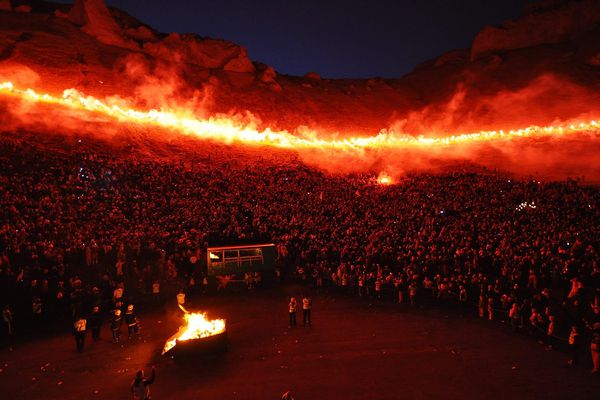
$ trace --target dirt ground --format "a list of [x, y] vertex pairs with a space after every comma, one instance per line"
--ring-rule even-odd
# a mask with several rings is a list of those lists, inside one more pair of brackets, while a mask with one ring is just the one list
[[529, 338], [513, 334], [506, 328], [469, 316], [446, 315], [439, 311], [410, 309], [361, 299], [313, 293], [313, 327], [289, 329], [287, 325], [287, 300], [290, 295], [300, 296], [304, 288], [297, 286], [192, 299], [190, 308], [207, 310], [211, 317], [222, 317], [228, 320], [229, 346], [227, 353], [198, 359], [191, 363], [180, 363], [159, 355], [165, 339], [177, 331], [182, 313], [172, 304], [160, 311], [142, 315], [142, 340], [125, 340], [122, 345], [111, 344], [107, 325], [103, 326], [101, 342], [94, 342], [88, 337], [84, 353], [76, 353], [73, 336], [66, 334], [22, 344], [12, 352], [0, 349], [0, 386], [3, 399], [130, 399], [129, 385], [137, 369], [156, 365], [157, 379], [152, 388], [153, 399], [279, 399], [284, 391], [291, 390], [297, 400], [316, 399], [456, 399], [472, 398], [501, 399], [513, 398], [524, 399], [592, 399], [600, 393], [600, 376], [590, 376], [587, 359], [582, 360], [582, 366], [571, 368], [566, 365], [567, 354], [545, 350]]

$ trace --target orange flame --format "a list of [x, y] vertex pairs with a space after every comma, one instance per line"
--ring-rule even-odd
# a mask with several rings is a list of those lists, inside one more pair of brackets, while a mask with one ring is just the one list
[[186, 322], [186, 325], [180, 327], [177, 333], [169, 338], [166, 342], [163, 349], [163, 355], [176, 346], [177, 342], [203, 338], [216, 335], [224, 332], [226, 328], [225, 319], [220, 319], [208, 320], [205, 313], [191, 313], [186, 310], [180, 304], [180, 307], [185, 313], [184, 317]]
[[377, 178], [377, 182], [381, 185], [391, 185], [395, 183], [392, 177], [385, 172], [381, 172]]
[[522, 129], [503, 131], [505, 130], [484, 131], [437, 137], [429, 137], [424, 135], [414, 136], [381, 130], [376, 136], [357, 136], [338, 139], [330, 139], [320, 138], [313, 132], [306, 134], [293, 134], [287, 131], [275, 131], [268, 129], [260, 131], [253, 127], [241, 125], [229, 118], [219, 118], [199, 119], [187, 110], [182, 109], [140, 110], [130, 107], [124, 102], [111, 99], [101, 100], [91, 96], [87, 96], [75, 89], [66, 89], [60, 97], [45, 93], [38, 93], [32, 89], [17, 89], [12, 82], [0, 83], [0, 94], [19, 98], [27, 102], [52, 104], [76, 110], [99, 114], [116, 121], [164, 128], [205, 139], [215, 140], [227, 143], [237, 142], [250, 145], [264, 145], [287, 149], [315, 149], [351, 151], [374, 149], [428, 148], [466, 143], [476, 143], [526, 137], [555, 137], [577, 133], [600, 130], [600, 123], [595, 120], [573, 124], [540, 127], [534, 125]]

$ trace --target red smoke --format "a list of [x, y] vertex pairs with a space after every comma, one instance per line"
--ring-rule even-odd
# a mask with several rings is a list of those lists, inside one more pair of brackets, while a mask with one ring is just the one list
[[[297, 152], [305, 162], [332, 172], [348, 172], [365, 171], [384, 172], [396, 178], [409, 171], [435, 171], [448, 168], [479, 168], [498, 169], [520, 175], [532, 175], [552, 179], [584, 175], [592, 180], [600, 180], [599, 142], [597, 132], [586, 132], [575, 135], [505, 140], [481, 143], [461, 143], [445, 146], [422, 148], [379, 148], [350, 151], [298, 148]], [[599, 116], [591, 113], [600, 103], [598, 94], [554, 75], [541, 75], [529, 84], [514, 90], [505, 89], [489, 94], [482, 94], [469, 85], [459, 84], [447, 101], [428, 105], [418, 110], [409, 111], [390, 126], [389, 131], [398, 134], [407, 133], [432, 137], [494, 129], [508, 129], [568, 122], [588, 121]], [[2, 105], [6, 110], [2, 122], [5, 130], [15, 131], [24, 129], [31, 132], [73, 135], [91, 135], [112, 146], [163, 158], [184, 156], [178, 149], [185, 148], [192, 154], [206, 152], [215, 145], [182, 137], [180, 133], [107, 120], [101, 116], [62, 108], [4, 99]], [[160, 109], [178, 109], [202, 119], [213, 116], [210, 111], [214, 92], [221, 90], [217, 79], [209, 79], [196, 86], [189, 83], [184, 71], [161, 62], [149, 61], [141, 55], [129, 55], [117, 63], [116, 69], [129, 84], [129, 96], [110, 96], [108, 102]], [[42, 83], [35, 72], [28, 68], [11, 66], [0, 70], [0, 81], [12, 80], [24, 86], [35, 86]], [[226, 117], [243, 126], [252, 127], [270, 125], [248, 111], [233, 108]], [[311, 138], [331, 137], [331, 132], [303, 132], [299, 127], [297, 133]], [[260, 150], [265, 153], [277, 153], [282, 151], [264, 147]]]

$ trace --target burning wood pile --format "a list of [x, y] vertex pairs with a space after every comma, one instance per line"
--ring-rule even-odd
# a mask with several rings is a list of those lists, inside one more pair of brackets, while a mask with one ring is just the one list
[[180, 327], [177, 333], [170, 337], [165, 343], [162, 354], [167, 354], [175, 356], [189, 355], [219, 351], [224, 349], [227, 344], [227, 338], [226, 323], [224, 319], [208, 320], [205, 313], [194, 313], [188, 312], [185, 308], [180, 305], [180, 308], [185, 312], [184, 316], [186, 324]]

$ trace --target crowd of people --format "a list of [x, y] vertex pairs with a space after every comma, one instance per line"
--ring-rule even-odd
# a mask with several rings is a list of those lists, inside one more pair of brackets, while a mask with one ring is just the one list
[[204, 282], [203, 262], [208, 244], [270, 241], [277, 246], [277, 263], [283, 276], [295, 274], [300, 280], [318, 287], [331, 285], [349, 293], [417, 305], [427, 301], [466, 305], [488, 320], [505, 319], [516, 330], [528, 330], [549, 348], [563, 341], [571, 346], [574, 364], [585, 342], [600, 347], [597, 333], [600, 326], [600, 190], [575, 181], [549, 182], [513, 178], [491, 173], [416, 173], [403, 176], [396, 185], [379, 185], [373, 174], [330, 175], [297, 161], [279, 162], [272, 160], [245, 163], [204, 159], [168, 162], [111, 155], [105, 151], [52, 151], [30, 144], [7, 140], [0, 143], [0, 295], [6, 331], [16, 332], [20, 325], [41, 329], [50, 323], [89, 314], [95, 306], [104, 312], [113, 309], [116, 294], [122, 295], [128, 305], [149, 297], [158, 298], [166, 288], [195, 287]]

